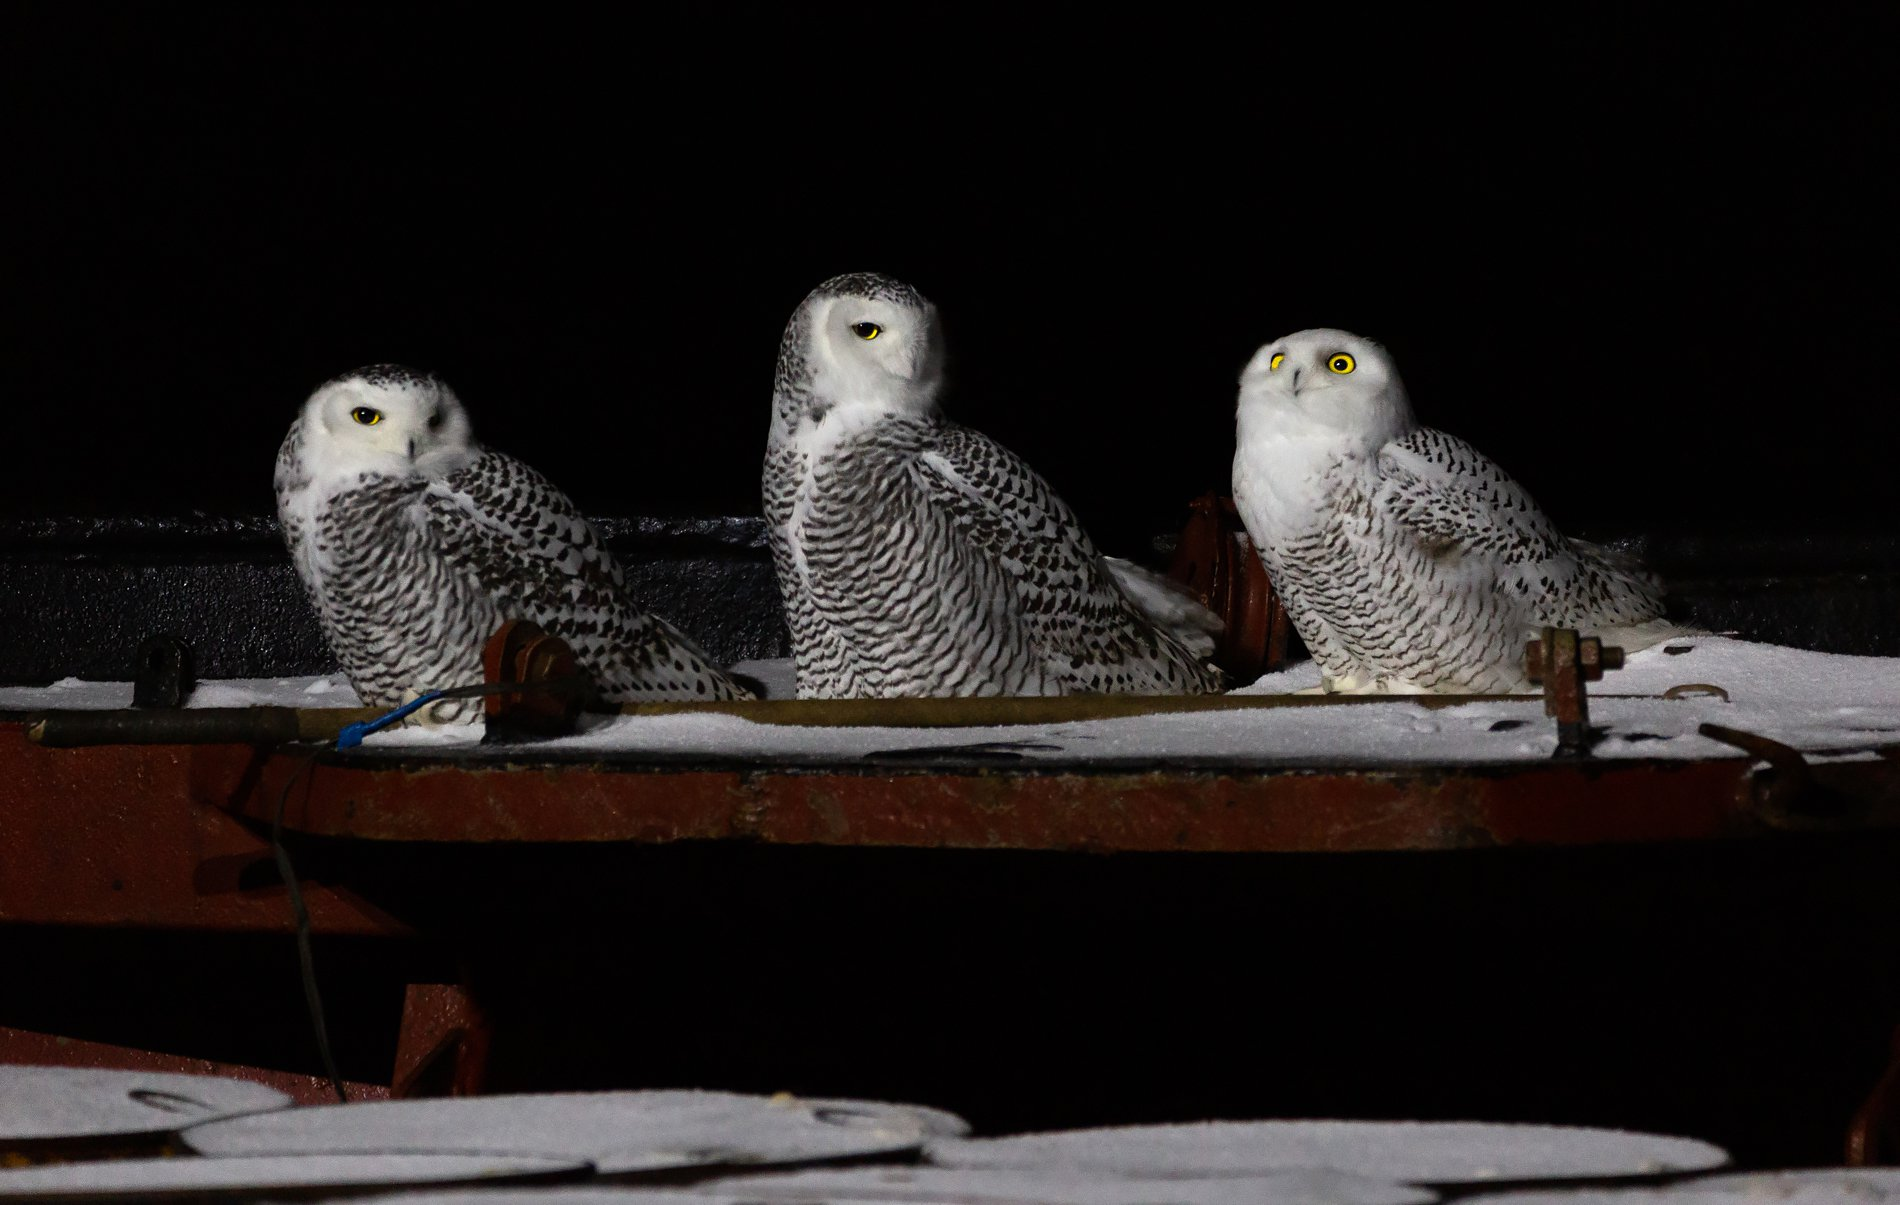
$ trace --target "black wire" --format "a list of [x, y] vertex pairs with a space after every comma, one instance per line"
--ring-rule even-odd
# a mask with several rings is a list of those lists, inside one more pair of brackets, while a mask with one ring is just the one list
[[[288, 779], [276, 803], [270, 835], [273, 854], [290, 901], [306, 1005], [321, 1060], [339, 1102], [349, 1102], [328, 1036], [326, 1018], [315, 974], [310, 921], [299, 882], [282, 839], [283, 821], [287, 800], [298, 781], [315, 765], [326, 749], [319, 747], [307, 756]], [[592, 684], [585, 675], [571, 675], [532, 683], [497, 683], [454, 688], [440, 692], [442, 698], [465, 698], [501, 693], [527, 693], [544, 690], [566, 693]]]
[[310, 922], [298, 879], [282, 841], [283, 818], [288, 797], [299, 779], [318, 761], [324, 751], [321, 747], [305, 758], [288, 780], [277, 801], [270, 836], [274, 856], [291, 905], [306, 1005], [321, 1059], [338, 1100], [347, 1104], [348, 1098], [328, 1038], [325, 1014], [315, 974]]

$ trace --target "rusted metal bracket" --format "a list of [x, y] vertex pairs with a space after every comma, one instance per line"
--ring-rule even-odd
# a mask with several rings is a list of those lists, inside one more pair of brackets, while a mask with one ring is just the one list
[[465, 984], [411, 984], [407, 985], [390, 1096], [400, 1099], [424, 1097], [479, 1095], [483, 1090], [494, 1026]]
[[1621, 648], [1604, 646], [1597, 637], [1582, 637], [1573, 629], [1546, 627], [1541, 638], [1527, 642], [1525, 661], [1526, 674], [1533, 685], [1542, 685], [1546, 714], [1557, 720], [1558, 746], [1553, 756], [1559, 758], [1587, 757], [1598, 736], [1590, 730], [1586, 681], [1600, 681], [1605, 671], [1623, 668], [1625, 655]]
[[1828, 827], [1847, 817], [1856, 806], [1844, 796], [1818, 783], [1803, 755], [1793, 747], [1758, 734], [1706, 722], [1698, 727], [1698, 734], [1742, 750], [1769, 763], [1769, 768], [1753, 776], [1754, 801], [1757, 814], [1770, 824], [1783, 828]]
[[1893, 1035], [1891, 1060], [1886, 1070], [1855, 1117], [1849, 1131], [1846, 1147], [1846, 1162], [1852, 1166], [1880, 1166], [1900, 1163], [1900, 1026]]
[[487, 689], [483, 694], [488, 741], [511, 739], [519, 735], [551, 736], [574, 732], [579, 714], [592, 692], [570, 645], [526, 620], [509, 620], [498, 629], [484, 647], [483, 660]]
[[1237, 682], [1250, 682], [1262, 673], [1277, 670], [1285, 663], [1292, 634], [1290, 619], [1248, 537], [1233, 500], [1210, 492], [1190, 503], [1190, 516], [1175, 543], [1167, 573], [1222, 619], [1224, 626], [1213, 660]]

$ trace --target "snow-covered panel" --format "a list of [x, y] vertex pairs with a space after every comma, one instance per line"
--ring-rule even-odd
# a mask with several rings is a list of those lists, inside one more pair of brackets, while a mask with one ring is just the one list
[[200, 1122], [247, 1113], [284, 1108], [292, 1102], [286, 1094], [261, 1084], [216, 1076], [25, 1065], [0, 1065], [0, 1141], [167, 1134]]
[[1266, 1176], [1137, 1180], [1076, 1171], [955, 1171], [926, 1167], [886, 1166], [731, 1177], [699, 1182], [688, 1188], [648, 1189], [628, 1185], [559, 1187], [516, 1192], [485, 1190], [404, 1195], [404, 1205], [816, 1205], [1081, 1205], [1426, 1205], [1438, 1199], [1433, 1191], [1321, 1170], [1289, 1171]]
[[227, 1196], [251, 1201], [260, 1193], [390, 1188], [411, 1184], [457, 1184], [586, 1173], [586, 1163], [534, 1157], [458, 1153], [428, 1154], [305, 1155], [227, 1158], [166, 1158], [63, 1163], [0, 1170], [0, 1201], [84, 1201], [200, 1200]]
[[1519, 1192], [1482, 1198], [1487, 1205], [1722, 1205], [1726, 1202], [1751, 1205], [1874, 1205], [1881, 1202], [1900, 1202], [1900, 1168], [1870, 1168], [1741, 1173], [1697, 1178], [1659, 1187]]
[[1321, 1169], [1294, 1169], [1247, 1176], [1143, 1179], [1078, 1168], [974, 1169], [893, 1166], [828, 1169], [724, 1178], [695, 1185], [695, 1190], [725, 1203], [762, 1202], [771, 1205], [815, 1205], [838, 1202], [909, 1202], [918, 1205], [1429, 1205], [1438, 1195], [1414, 1186]]
[[1139, 1126], [1041, 1133], [991, 1139], [938, 1140], [927, 1147], [929, 1161], [950, 1168], [1072, 1168], [1140, 1177], [1259, 1174], [1288, 1169], [1324, 1168], [1389, 1182], [1441, 1185], [1656, 1174], [1706, 1170], [1727, 1165], [1729, 1156], [1717, 1146], [1693, 1139], [1590, 1128], [1476, 1123], [1302, 1120]]
[[923, 1121], [891, 1109], [873, 1122], [859, 1115], [844, 1123], [827, 1119], [825, 1112], [800, 1099], [682, 1090], [522, 1095], [354, 1103], [305, 1108], [266, 1117], [244, 1118], [192, 1128], [183, 1137], [192, 1150], [209, 1155], [478, 1151], [563, 1157], [589, 1161], [604, 1173], [796, 1162], [916, 1151], [928, 1136]]

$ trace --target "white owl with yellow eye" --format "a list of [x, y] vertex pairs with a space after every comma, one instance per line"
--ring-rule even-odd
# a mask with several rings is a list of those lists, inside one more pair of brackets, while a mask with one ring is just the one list
[[1529, 688], [1523, 664], [1525, 643], [1546, 626], [1571, 627], [1632, 651], [1680, 630], [1664, 620], [1660, 589], [1637, 569], [1596, 546], [1566, 538], [1510, 476], [1468, 443], [1418, 423], [1392, 360], [1380, 344], [1343, 331], [1315, 328], [1262, 346], [1240, 379], [1233, 486], [1239, 512], [1294, 625], [1322, 670], [1324, 690], [1354, 693], [1505, 693]]
[[[454, 391], [437, 377], [395, 365], [374, 365], [335, 378], [312, 393], [279, 449], [275, 472], [278, 514], [292, 559], [317, 612], [329, 646], [365, 704], [391, 708], [427, 691], [482, 684], [484, 644], [505, 620], [526, 619], [567, 642], [604, 703], [733, 699], [748, 694], [677, 627], [641, 609], [627, 591], [622, 569], [569, 498], [528, 464], [475, 443], [466, 411]], [[479, 699], [438, 702], [426, 718], [439, 722], [472, 720], [482, 712]]]

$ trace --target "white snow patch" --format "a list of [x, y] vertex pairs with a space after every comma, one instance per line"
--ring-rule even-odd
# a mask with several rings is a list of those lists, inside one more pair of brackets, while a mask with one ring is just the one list
[[[309, 707], [313, 697], [320, 696], [323, 707], [352, 708], [362, 705], [343, 674], [314, 677], [268, 678], [208, 680], [198, 683], [186, 701], [189, 708], [264, 706]], [[133, 688], [130, 682], [89, 681], [68, 677], [45, 687], [0, 687], [0, 710], [24, 711], [45, 710], [109, 710], [131, 707]]]
[[1659, 1187], [1570, 1191], [1521, 1192], [1482, 1198], [1487, 1205], [1720, 1205], [1721, 1201], [1762, 1205], [1867, 1205], [1878, 1202], [1900, 1202], [1900, 1168], [1843, 1168], [1727, 1174], [1693, 1179]]
[[532, 1156], [455, 1153], [370, 1154], [224, 1158], [220, 1159], [160, 1158], [63, 1163], [0, 1170], [0, 1199], [21, 1196], [40, 1201], [64, 1198], [95, 1200], [99, 1195], [176, 1199], [188, 1194], [255, 1193], [349, 1188], [384, 1189], [394, 1185], [481, 1182], [584, 1172], [586, 1162]]
[[209, 1119], [285, 1107], [293, 1101], [278, 1090], [247, 1081], [203, 1075], [28, 1065], [0, 1066], [0, 1141], [166, 1133]]
[[1123, 1127], [1028, 1134], [996, 1139], [949, 1139], [930, 1142], [925, 1155], [935, 1165], [954, 1168], [1064, 1168], [1145, 1178], [1269, 1173], [1285, 1169], [1323, 1168], [1389, 1182], [1432, 1184], [1616, 1176], [1709, 1170], [1730, 1162], [1722, 1148], [1694, 1139], [1595, 1128], [1463, 1122], [1287, 1121], [1234, 1121]]
[[394, 725], [370, 734], [363, 739], [362, 747], [370, 749], [403, 748], [441, 749], [479, 744], [485, 732], [485, 723], [478, 721], [470, 724], [426, 725], [407, 723]]
[[[1554, 752], [1557, 734], [1537, 695], [1432, 709], [1410, 695], [1377, 701], [1157, 714], [1057, 724], [953, 728], [813, 727], [759, 723], [718, 713], [595, 720], [582, 734], [549, 743], [549, 748], [676, 756], [856, 760], [870, 755], [932, 750], [1006, 760], [1127, 761], [1201, 760], [1250, 763], [1463, 764], [1546, 759]], [[1696, 734], [1705, 721], [1738, 728], [1823, 755], [1859, 756], [1876, 746], [1900, 744], [1900, 659], [1838, 656], [1716, 637], [1673, 640], [1632, 656], [1629, 666], [1592, 685], [1591, 721], [1607, 733], [1594, 752], [1605, 758], [1701, 758], [1742, 756], [1736, 748]], [[1310, 663], [1262, 680], [1284, 692], [1318, 680]], [[1707, 694], [1668, 700], [1658, 696], [1670, 686], [1701, 683], [1720, 685], [1730, 700]], [[1614, 698], [1615, 694], [1646, 694], [1658, 697]]]
[[826, 1110], [794, 1098], [689, 1090], [650, 1090], [374, 1101], [308, 1107], [192, 1127], [183, 1141], [201, 1155], [363, 1154], [392, 1151], [476, 1150], [493, 1153], [552, 1156], [590, 1161], [602, 1174], [728, 1165], [753, 1165], [915, 1152], [930, 1134], [929, 1123], [894, 1106], [833, 1121]]
[[883, 1166], [747, 1175], [699, 1182], [693, 1190], [729, 1203], [764, 1202], [774, 1205], [837, 1205], [842, 1202], [913, 1202], [919, 1205], [1275, 1205], [1430, 1205], [1437, 1196], [1428, 1190], [1326, 1170], [1288, 1169], [1243, 1176], [1179, 1176], [1157, 1181], [1077, 1168], [954, 1169], [924, 1166]]

